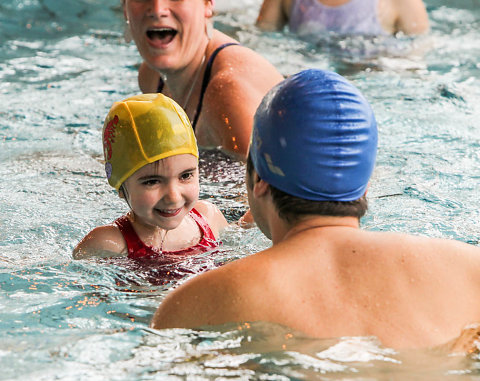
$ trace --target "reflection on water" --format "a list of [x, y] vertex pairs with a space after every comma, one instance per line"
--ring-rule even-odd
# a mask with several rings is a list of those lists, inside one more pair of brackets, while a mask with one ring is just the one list
[[[100, 132], [104, 117], [113, 102], [137, 93], [136, 70], [140, 59], [133, 45], [126, 45], [122, 38], [123, 17], [119, 0], [2, 0], [0, 7], [0, 225], [0, 379], [113, 379], [122, 380], [162, 378], [235, 379], [356, 379], [363, 380], [406, 379], [480, 379], [478, 357], [447, 356], [444, 350], [397, 352], [383, 347], [373, 338], [349, 338], [314, 340], [269, 323], [228, 325], [207, 331], [178, 330], [148, 331], [148, 323], [156, 307], [169, 290], [195, 274], [268, 247], [270, 242], [256, 229], [244, 230], [232, 224], [222, 237], [223, 245], [215, 255], [204, 255], [172, 268], [122, 261], [71, 261], [71, 249], [93, 227], [110, 222], [127, 211], [127, 206], [107, 184], [101, 160]], [[480, 176], [480, 139], [478, 133], [480, 114], [480, 71], [478, 44], [480, 37], [480, 8], [477, 0], [426, 0], [432, 29], [430, 34], [417, 40], [401, 36], [379, 40], [317, 36], [302, 40], [288, 33], [261, 33], [253, 25], [261, 0], [243, 0], [237, 4], [219, 0], [216, 25], [274, 63], [285, 76], [307, 67], [338, 70], [363, 91], [376, 112], [380, 134], [378, 162], [369, 190], [370, 213], [361, 222], [368, 229], [403, 231], [477, 243], [480, 212], [477, 189]], [[244, 166], [215, 151], [200, 152], [201, 196], [217, 203], [229, 221], [234, 221], [247, 210], [244, 186]]]
[[199, 162], [200, 175], [201, 199], [212, 199], [224, 214], [229, 222], [237, 221], [244, 214], [248, 208], [248, 203], [244, 186], [245, 167], [243, 163], [234, 161], [221, 152], [216, 150], [201, 150]]

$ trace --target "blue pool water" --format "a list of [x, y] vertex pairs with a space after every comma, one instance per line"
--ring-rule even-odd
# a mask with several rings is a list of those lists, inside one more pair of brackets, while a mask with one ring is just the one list
[[[100, 132], [104, 117], [112, 102], [138, 92], [135, 71], [140, 60], [133, 45], [126, 46], [122, 38], [123, 15], [117, 0], [1, 0], [0, 11], [0, 379], [10, 380], [259, 379], [269, 380], [326, 379], [382, 380], [387, 379], [480, 379], [479, 362], [434, 351], [398, 353], [379, 345], [373, 338], [353, 338], [313, 340], [269, 324], [226, 325], [208, 333], [185, 330], [148, 331], [148, 323], [157, 305], [175, 282], [155, 283], [156, 270], [130, 267], [119, 261], [71, 261], [71, 249], [92, 227], [106, 223], [125, 212], [126, 206], [105, 183], [101, 161]], [[368, 192], [371, 211], [361, 223], [366, 229], [390, 230], [457, 239], [478, 245], [480, 157], [480, 48], [480, 4], [478, 0], [426, 0], [432, 30], [429, 36], [412, 41], [406, 37], [382, 41], [313, 39], [304, 41], [285, 33], [261, 33], [252, 26], [261, 0], [243, 0], [234, 5], [219, 0], [216, 26], [272, 61], [285, 76], [309, 66], [339, 71], [358, 86], [372, 103], [380, 126], [378, 163]], [[231, 221], [245, 211], [243, 167], [213, 153], [202, 153], [202, 197], [212, 197]], [[256, 228], [245, 232], [233, 226], [223, 235], [224, 246], [216, 258], [200, 257], [185, 265], [192, 270], [183, 277], [265, 248], [270, 244]]]

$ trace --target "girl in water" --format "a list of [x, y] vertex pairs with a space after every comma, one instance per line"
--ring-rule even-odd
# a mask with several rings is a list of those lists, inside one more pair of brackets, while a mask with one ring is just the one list
[[313, 34], [317, 32], [332, 32], [344, 35], [363, 35], [372, 36], [393, 34], [400, 32], [410, 35], [415, 35], [427, 32], [429, 23], [426, 10], [422, 0], [264, 0], [257, 21], [257, 27], [266, 30], [281, 30], [287, 23], [291, 32], [301, 35]]
[[199, 201], [198, 149], [192, 127], [184, 111], [171, 99], [161, 94], [145, 94], [132, 97], [114, 104], [106, 118], [103, 130], [103, 146], [106, 174], [110, 185], [115, 188], [130, 207], [130, 211], [110, 224], [95, 228], [83, 238], [73, 251], [73, 258], [126, 256], [130, 258], [157, 258], [165, 262], [173, 262], [186, 256], [198, 254], [217, 247], [219, 233], [227, 225], [227, 221], [217, 207], [206, 201]]

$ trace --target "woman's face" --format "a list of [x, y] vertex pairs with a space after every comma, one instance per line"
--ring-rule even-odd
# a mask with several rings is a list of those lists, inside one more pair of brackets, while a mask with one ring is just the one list
[[181, 69], [188, 65], [193, 58], [204, 52], [206, 38], [205, 26], [213, 12], [211, 2], [203, 0], [124, 0], [124, 13], [129, 23], [133, 38], [141, 55], [147, 64], [155, 70], [164, 71], [173, 71]]

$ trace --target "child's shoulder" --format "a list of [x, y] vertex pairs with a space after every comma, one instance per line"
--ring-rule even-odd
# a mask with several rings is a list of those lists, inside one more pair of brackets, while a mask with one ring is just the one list
[[205, 200], [199, 200], [194, 207], [205, 219], [209, 225], [217, 239], [220, 233], [228, 224], [223, 214], [219, 209], [219, 208], [210, 202]]
[[109, 257], [126, 255], [126, 248], [125, 241], [122, 234], [116, 225], [113, 223], [107, 225], [96, 227], [85, 236], [78, 244], [73, 251], [73, 255], [74, 259], [80, 259], [92, 257]]

